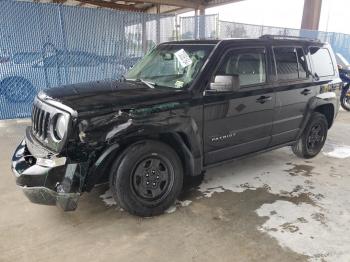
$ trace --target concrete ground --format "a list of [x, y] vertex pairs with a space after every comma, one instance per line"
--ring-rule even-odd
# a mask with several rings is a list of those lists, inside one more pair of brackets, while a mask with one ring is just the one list
[[17, 187], [9, 167], [11, 154], [23, 136], [26, 121], [0, 121], [0, 261], [163, 261], [342, 261], [350, 261], [350, 115], [342, 111], [331, 131], [323, 153], [311, 160], [298, 159], [286, 148], [218, 167], [208, 171], [204, 182], [200, 187], [185, 192], [177, 203], [163, 215], [153, 218], [141, 218], [132, 216], [118, 208], [115, 204], [106, 186], [98, 186], [92, 193], [83, 195], [78, 208], [75, 212], [65, 213], [55, 207], [35, 205], [29, 202]]

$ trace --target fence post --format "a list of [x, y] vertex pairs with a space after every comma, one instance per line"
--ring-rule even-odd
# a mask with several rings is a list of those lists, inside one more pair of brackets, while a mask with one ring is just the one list
[[157, 15], [156, 22], [157, 20], [156, 25], [156, 44], [158, 45], [160, 42], [160, 24], [161, 26], [160, 19], [160, 4], [157, 4]]
[[220, 32], [221, 28], [220, 27], [221, 23], [220, 25], [219, 15], [217, 15], [215, 19], [216, 19], [216, 31], [215, 29], [216, 33], [216, 39], [219, 39], [220, 37]]
[[206, 36], [205, 31], [206, 27], [205, 22], [206, 24], [205, 8], [204, 7], [200, 7], [199, 12], [199, 39], [205, 39]]
[[145, 16], [143, 16], [142, 23], [142, 49], [144, 54], [148, 53], [147, 52], [147, 29], [146, 20]]
[[179, 33], [181, 21], [181, 16], [180, 19], [180, 24], [178, 24], [178, 17], [175, 16], [175, 35], [176, 39], [174, 40], [178, 41], [179, 39], [179, 34], [180, 32]]
[[198, 39], [198, 8], [197, 10], [196, 8], [195, 13], [194, 20], [195, 18], [194, 25], [194, 39]]
[[265, 35], [264, 34], [264, 26], [262, 24], [261, 29], [260, 37], [261, 36]]
[[[65, 54], [68, 54], [67, 39], [66, 31], [65, 29], [65, 25], [62, 12], [62, 4], [59, 4], [58, 7], [59, 12], [60, 26], [63, 43], [64, 50]], [[69, 82], [69, 78], [67, 68], [67, 66], [64, 66], [65, 82], [65, 84], [68, 84]], [[60, 75], [60, 71], [58, 67], [59, 72], [58, 72]]]

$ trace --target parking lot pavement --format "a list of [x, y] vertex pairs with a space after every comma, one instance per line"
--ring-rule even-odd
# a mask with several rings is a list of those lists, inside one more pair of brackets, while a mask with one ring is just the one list
[[140, 218], [132, 216], [117, 207], [110, 195], [107, 186], [101, 185], [81, 198], [78, 210], [70, 213], [65, 213], [54, 207], [31, 204], [16, 186], [9, 167], [11, 154], [23, 135], [26, 121], [0, 121], [0, 261], [165, 261], [346, 261], [350, 261], [350, 117], [350, 113], [341, 112], [330, 134], [323, 152], [314, 159], [306, 160], [296, 158], [289, 148], [285, 148], [217, 167], [208, 171], [204, 181], [199, 188], [184, 192], [177, 204], [168, 210], [167, 214], [153, 218]]

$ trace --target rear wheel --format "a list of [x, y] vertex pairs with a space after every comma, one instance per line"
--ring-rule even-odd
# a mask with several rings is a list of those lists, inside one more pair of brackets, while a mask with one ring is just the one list
[[112, 168], [110, 176], [110, 187], [114, 197], [119, 206], [131, 213], [140, 216], [149, 216], [158, 215], [162, 213], [173, 204], [181, 191], [183, 183], [183, 170], [181, 162], [179, 158], [173, 149], [167, 145], [157, 141], [148, 140], [134, 143], [120, 155], [115, 162]]
[[312, 115], [303, 133], [296, 143], [292, 148], [294, 153], [299, 157], [304, 158], [312, 158], [316, 156], [320, 152], [323, 147], [327, 137], [328, 129], [328, 123], [326, 117], [322, 114], [316, 112], [312, 114]]

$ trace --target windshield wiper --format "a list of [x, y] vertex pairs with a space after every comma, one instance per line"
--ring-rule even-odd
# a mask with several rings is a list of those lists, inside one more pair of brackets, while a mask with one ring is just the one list
[[145, 84], [149, 87], [153, 89], [154, 89], [156, 84], [142, 79], [139, 79], [137, 80]]
[[143, 79], [125, 79], [129, 81], [140, 82], [144, 84], [153, 89], [157, 86], [157, 84]]

